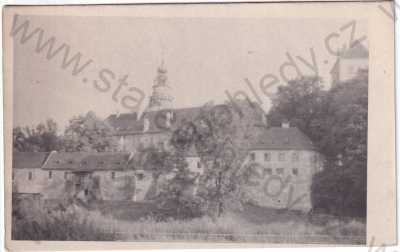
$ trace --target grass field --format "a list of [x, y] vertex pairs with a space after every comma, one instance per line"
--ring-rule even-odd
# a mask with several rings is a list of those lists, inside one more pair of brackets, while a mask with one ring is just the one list
[[163, 221], [156, 221], [150, 213], [154, 212], [154, 207], [151, 203], [141, 204], [133, 202], [100, 202], [90, 207], [90, 209], [75, 206], [69, 209], [57, 210], [49, 213], [42, 211], [29, 220], [13, 218], [13, 239], [54, 240], [110, 240], [133, 241], [198, 241], [284, 243], [365, 244], [365, 238], [366, 226], [362, 221], [352, 219], [340, 220], [336, 217], [320, 216], [309, 216], [301, 212], [270, 209], [249, 205], [245, 206], [243, 211], [235, 211], [227, 212], [217, 220], [207, 217], [197, 218], [183, 221], [170, 219]]
[[245, 206], [243, 211], [229, 212], [216, 220], [206, 217], [183, 221], [177, 220], [157, 221], [153, 218], [147, 217], [145, 213], [150, 211], [151, 204], [144, 205], [131, 202], [125, 203], [102, 205], [102, 212], [108, 212], [107, 218], [111, 220], [106, 226], [119, 234], [122, 240], [159, 241], [210, 241], [233, 242], [257, 242], [280, 243], [316, 243], [365, 244], [366, 224], [359, 220], [349, 219], [342, 220], [332, 216], [309, 216], [301, 212], [270, 209], [249, 205]]

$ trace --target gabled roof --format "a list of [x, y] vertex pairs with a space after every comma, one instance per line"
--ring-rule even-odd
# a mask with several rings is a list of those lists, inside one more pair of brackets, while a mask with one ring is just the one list
[[118, 131], [123, 130], [130, 130], [128, 129], [136, 130], [138, 131], [143, 129], [143, 123], [139, 123], [141, 122], [137, 119], [137, 113], [123, 113], [121, 114], [113, 114], [107, 117], [105, 120], [106, 123], [111, 126], [116, 130]]
[[[152, 111], [145, 112], [138, 118], [136, 113], [132, 113], [118, 114], [120, 115], [113, 114], [106, 118], [105, 122], [113, 127], [117, 135], [151, 133], [164, 132], [168, 128], [166, 123], [167, 121], [167, 113], [172, 111], [172, 125], [171, 129], [174, 130], [184, 121], [190, 122], [195, 120], [201, 112], [204, 107], [191, 107], [187, 108], [182, 108], [166, 110]], [[242, 110], [246, 117], [246, 110], [251, 109], [257, 111], [257, 113], [262, 114], [263, 112], [258, 103], [252, 103], [251, 106], [255, 107], [250, 109], [250, 104], [247, 100], [236, 100], [235, 103]], [[145, 117], [149, 122], [149, 129], [143, 133]], [[235, 108], [232, 106], [232, 112], [236, 114]]]
[[52, 152], [47, 161], [43, 167], [43, 169], [53, 170], [64, 170], [83, 171], [106, 170], [120, 170], [126, 168], [130, 157], [130, 153], [122, 152], [103, 152], [99, 153], [77, 152]]
[[15, 152], [14, 150], [13, 154], [12, 163], [12, 167], [15, 168], [41, 168], [43, 164], [46, 160], [49, 155], [49, 152]]
[[272, 127], [265, 130], [265, 132], [261, 134], [260, 140], [255, 143], [251, 148], [253, 150], [315, 150], [315, 147], [309, 138], [296, 127], [282, 128], [284, 127]]
[[189, 120], [193, 119], [200, 113], [201, 107], [193, 107], [191, 108], [185, 108], [169, 110], [152, 111], [146, 112], [139, 118], [137, 118], [137, 114], [135, 112], [134, 114], [128, 113], [118, 115], [112, 114], [105, 120], [107, 124], [111, 125], [117, 133], [122, 134], [132, 134], [143, 133], [144, 127], [144, 123], [145, 119], [149, 120], [149, 128], [146, 132], [148, 133], [161, 132], [165, 131], [167, 129], [166, 120], [166, 112], [172, 112], [172, 122], [179, 122], [183, 119]]

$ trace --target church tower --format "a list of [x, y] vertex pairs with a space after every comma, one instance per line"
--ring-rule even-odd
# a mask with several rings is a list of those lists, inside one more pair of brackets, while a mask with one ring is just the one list
[[150, 98], [149, 104], [146, 110], [147, 111], [155, 111], [165, 109], [170, 109], [172, 108], [173, 98], [171, 94], [171, 88], [168, 84], [167, 71], [164, 67], [164, 63], [162, 62], [160, 67], [157, 70], [157, 75], [154, 81], [153, 89], [152, 94]]

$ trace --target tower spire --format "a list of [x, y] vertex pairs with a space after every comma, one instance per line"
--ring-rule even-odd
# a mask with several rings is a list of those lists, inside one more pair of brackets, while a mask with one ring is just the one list
[[171, 91], [171, 87], [170, 87], [168, 82], [167, 71], [164, 65], [164, 59], [162, 59], [161, 63], [157, 70], [157, 74], [155, 80], [154, 78], [153, 90], [152, 95], [151, 95], [148, 107], [145, 111], [153, 111], [172, 108], [173, 96], [172, 98]]

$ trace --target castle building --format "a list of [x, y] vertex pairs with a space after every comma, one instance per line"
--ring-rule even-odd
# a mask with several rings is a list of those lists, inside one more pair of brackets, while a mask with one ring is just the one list
[[[168, 150], [171, 146], [170, 140], [174, 131], [185, 122], [194, 122], [201, 114], [203, 107], [175, 108], [166, 70], [162, 64], [158, 69], [148, 106], [140, 116], [136, 113], [113, 114], [104, 119], [104, 124], [112, 129], [111, 139], [118, 143], [118, 150], [114, 152], [95, 153], [85, 152], [13, 153], [13, 192], [39, 194], [46, 199], [57, 199], [70, 195], [84, 199], [147, 201], [151, 199], [155, 191], [153, 171], [145, 169], [135, 162], [135, 158], [141, 150], [148, 148]], [[241, 129], [231, 139], [243, 141], [239, 145], [251, 147], [246, 149], [246, 158], [241, 168], [252, 170], [256, 175], [248, 186], [248, 190], [256, 202], [264, 207], [287, 208], [288, 197], [301, 198], [301, 202], [296, 204], [291, 208], [306, 211], [311, 209], [310, 190], [313, 175], [323, 168], [323, 158], [307, 136], [295, 127], [290, 127], [289, 123], [285, 123], [280, 127], [267, 127], [263, 110], [256, 104], [237, 100], [235, 106], [245, 113], [232, 113], [231, 124]], [[184, 154], [189, 169], [198, 178], [207, 168], [194, 148], [190, 148]], [[271, 192], [277, 188], [271, 181], [278, 182], [278, 194]], [[194, 180], [193, 193], [195, 193], [198, 180]], [[251, 134], [252, 138], [247, 137]]]
[[290, 123], [284, 122], [281, 127], [272, 127], [267, 129], [259, 140], [252, 146], [246, 159], [243, 165], [253, 171], [247, 187], [254, 201], [263, 206], [277, 208], [288, 208], [306, 211], [310, 210], [312, 206], [311, 201], [311, 189], [312, 177], [318, 172], [322, 171], [324, 163], [324, 159], [307, 136], [302, 133], [297, 127], [290, 127]]

